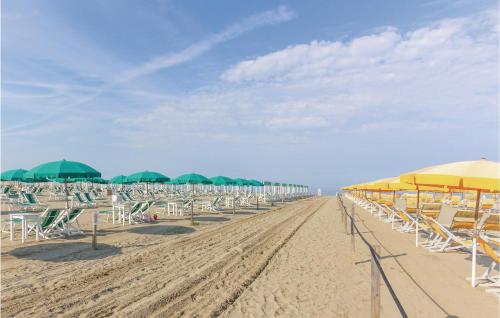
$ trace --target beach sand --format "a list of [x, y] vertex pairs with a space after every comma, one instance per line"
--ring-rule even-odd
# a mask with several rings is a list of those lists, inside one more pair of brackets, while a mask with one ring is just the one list
[[[161, 217], [159, 224], [115, 225], [100, 223], [97, 252], [90, 249], [90, 237], [25, 242], [2, 240], [2, 316], [73, 317], [103, 317], [112, 315], [123, 317], [217, 316], [232, 317], [370, 317], [370, 267], [368, 250], [357, 237], [355, 253], [351, 250], [350, 237], [345, 234], [336, 197], [321, 197], [290, 203], [272, 208], [267, 206], [257, 213], [249, 209], [233, 215], [229, 213], [197, 216], [197, 225], [191, 226], [187, 219]], [[382, 264], [409, 317], [498, 317], [498, 299], [479, 288], [473, 289], [465, 278], [470, 272], [470, 255], [459, 253], [430, 253], [414, 246], [414, 235], [390, 231], [390, 224], [384, 224], [359, 208], [355, 210], [359, 226], [368, 240], [381, 246]], [[398, 317], [398, 312], [384, 285], [381, 289], [382, 317]], [[478, 273], [487, 267], [486, 258], [479, 258]], [[90, 228], [90, 216], [86, 214], [83, 227], [87, 232]]]

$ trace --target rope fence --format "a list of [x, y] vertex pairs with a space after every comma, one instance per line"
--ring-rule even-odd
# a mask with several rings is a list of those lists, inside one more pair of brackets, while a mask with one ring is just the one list
[[356, 225], [354, 218], [354, 207], [351, 215], [349, 214], [345, 206], [341, 195], [337, 193], [337, 198], [340, 206], [342, 207], [343, 212], [343, 220], [344, 220], [347, 233], [347, 223], [345, 217], [348, 217], [350, 221], [351, 235], [351, 243], [354, 249], [354, 231], [356, 231], [359, 236], [368, 248], [371, 254], [372, 272], [372, 317], [380, 317], [380, 277], [381, 277], [397, 307], [402, 317], [407, 318], [408, 316], [405, 311], [385, 273], [380, 263], [377, 248], [373, 247], [366, 239]]

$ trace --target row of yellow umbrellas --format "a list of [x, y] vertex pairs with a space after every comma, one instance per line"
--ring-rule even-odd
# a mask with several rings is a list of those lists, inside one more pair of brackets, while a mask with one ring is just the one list
[[[398, 177], [381, 179], [362, 184], [353, 185], [343, 188], [345, 190], [384, 191], [417, 191], [417, 214], [419, 211], [419, 194], [421, 191], [434, 192], [455, 192], [473, 191], [477, 193], [476, 200], [475, 217], [476, 223], [478, 218], [481, 193], [500, 193], [500, 163], [483, 159], [473, 161], [467, 161], [457, 162], [433, 166], [402, 174]], [[473, 234], [472, 277], [472, 285], [475, 286], [476, 241], [477, 237], [477, 232], [475, 229]], [[416, 232], [416, 244], [418, 247], [418, 223], [417, 221]]]

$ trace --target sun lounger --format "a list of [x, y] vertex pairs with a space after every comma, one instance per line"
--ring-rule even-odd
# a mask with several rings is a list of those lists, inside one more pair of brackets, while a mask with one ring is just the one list
[[220, 202], [222, 199], [222, 197], [218, 196], [213, 200], [209, 201], [205, 201], [201, 203], [202, 212], [203, 211], [210, 211], [214, 212], [220, 210], [219, 206]]
[[83, 198], [86, 200], [89, 205], [93, 207], [97, 207], [97, 204], [91, 196], [90, 193], [86, 192], [83, 193]]
[[437, 219], [440, 213], [441, 209], [441, 204], [439, 203], [423, 203], [421, 207], [421, 214], [432, 218]]
[[500, 296], [500, 275], [492, 276], [493, 271], [500, 263], [500, 240], [498, 237], [494, 238], [487, 236], [485, 232], [481, 232], [478, 239], [479, 244], [486, 255], [491, 258], [491, 262], [484, 274], [478, 279], [483, 282], [479, 284], [479, 286], [488, 287], [487, 292], [495, 293]]
[[396, 214], [395, 216], [399, 218], [402, 222], [402, 225], [398, 228], [394, 228], [397, 230], [401, 232], [410, 232], [414, 231], [414, 228], [416, 224], [416, 219], [410, 214], [403, 210], [399, 208], [395, 208], [394, 210]]
[[20, 202], [19, 205], [20, 208], [26, 210], [33, 210], [33, 211], [46, 208], [39, 201], [37, 197], [32, 193], [30, 193], [22, 192], [22, 195], [25, 200], [24, 202]]
[[65, 211], [62, 216], [56, 224], [56, 229], [58, 230], [66, 236], [68, 236], [80, 234], [84, 234], [80, 227], [78, 222], [78, 218], [84, 211], [84, 209], [78, 208], [72, 208]]
[[424, 223], [430, 228], [430, 234], [429, 238], [426, 242], [422, 243], [422, 246], [427, 248], [430, 252], [441, 252], [460, 249], [471, 250], [472, 246], [472, 240], [469, 236], [464, 237], [454, 233], [441, 224], [431, 217], [423, 216], [422, 218]]
[[71, 205], [73, 207], [93, 207], [93, 204], [86, 200], [84, 196], [79, 192], [75, 192], [72, 198]]
[[51, 208], [47, 208], [40, 216], [42, 220], [38, 223], [32, 224], [28, 224], [28, 234], [36, 229], [37, 226], [39, 226], [39, 233], [42, 237], [46, 238], [50, 238], [54, 236], [61, 236], [60, 231], [57, 230], [56, 225], [60, 219], [62, 210], [58, 209]]

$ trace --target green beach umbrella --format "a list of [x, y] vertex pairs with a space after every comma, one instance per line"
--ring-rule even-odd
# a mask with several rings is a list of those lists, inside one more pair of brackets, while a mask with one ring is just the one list
[[191, 205], [191, 223], [194, 224], [193, 213], [194, 215], [194, 185], [197, 184], [212, 184], [212, 181], [204, 176], [199, 174], [191, 173], [189, 174], [185, 174], [180, 176], [173, 180], [179, 184], [192, 184], [192, 187], [193, 201]]
[[212, 184], [212, 181], [204, 176], [199, 174], [191, 173], [189, 174], [185, 174], [178, 177], [174, 180], [179, 184]]
[[234, 185], [235, 183], [236, 182], [232, 179], [228, 177], [222, 176], [216, 176], [209, 179], [213, 182], [214, 185]]
[[1, 181], [21, 181], [23, 178], [24, 173], [28, 171], [27, 170], [21, 169], [14, 169], [12, 170], [8, 170], [1, 173], [0, 178]]
[[74, 183], [79, 181], [83, 181], [87, 179], [75, 178], [51, 178], [46, 180], [50, 181], [48, 182], [65, 183]]
[[31, 174], [32, 175], [27, 174], [30, 172], [28, 171], [23, 174], [23, 177], [21, 181], [27, 183], [44, 182], [49, 182], [50, 180], [46, 178], [43, 178], [35, 177]]
[[123, 175], [119, 175], [114, 177], [109, 180], [109, 183], [114, 184], [122, 184], [126, 183], [127, 177], [128, 176]]
[[272, 184], [272, 182], [270, 181], [264, 181], [264, 185], [267, 186], [273, 185]]
[[162, 174], [157, 172], [147, 171], [141, 171], [143, 172], [138, 172], [130, 175], [126, 178], [126, 182], [129, 183], [162, 183], [168, 181], [170, 181], [170, 178]]
[[242, 178], [238, 178], [234, 179], [236, 185], [241, 186], [246, 186], [251, 185], [250, 181]]
[[26, 172], [23, 177], [27, 179], [46, 178], [61, 178], [65, 179], [70, 178], [82, 178], [101, 177], [101, 173], [93, 168], [83, 163], [72, 161], [60, 160], [62, 161], [57, 161], [45, 163], [37, 166]]
[[85, 181], [99, 184], [108, 184], [109, 182], [108, 180], [104, 179], [101, 177], [96, 177], [94, 178], [86, 178]]
[[163, 184], [173, 185], [177, 185], [178, 184], [175, 179], [172, 180], [163, 182]]
[[264, 183], [263, 183], [259, 181], [254, 179], [249, 179], [251, 180], [247, 180], [251, 183], [252, 186], [264, 186]]
[[[62, 161], [55, 161], [42, 164], [35, 167], [25, 173], [23, 177], [29, 180], [34, 180], [46, 178], [50, 179], [57, 178], [61, 178], [66, 180], [65, 184], [66, 184], [68, 178], [84, 178], [101, 177], [101, 173], [93, 168], [83, 163], [74, 161], [60, 160]], [[66, 198], [66, 206], [68, 209], [68, 201]], [[65, 189], [67, 189], [65, 185]]]

